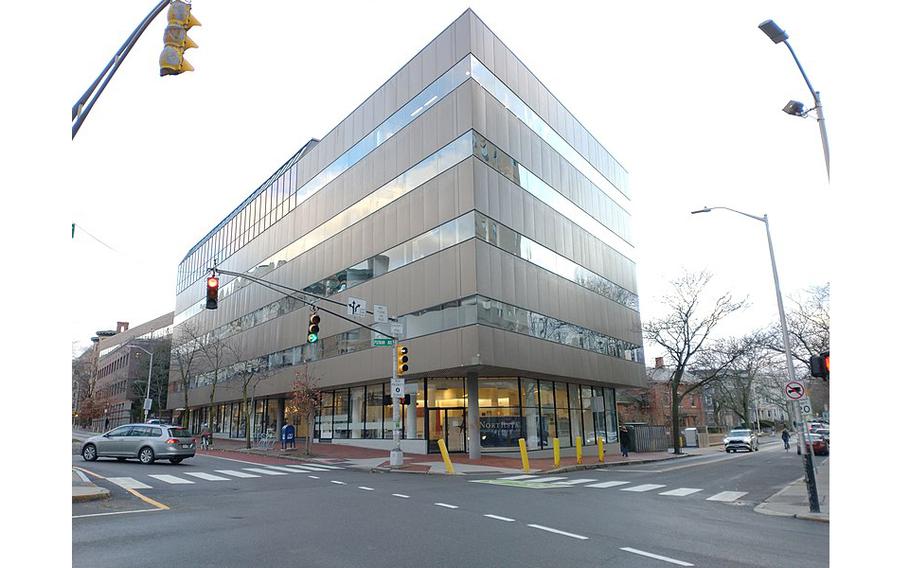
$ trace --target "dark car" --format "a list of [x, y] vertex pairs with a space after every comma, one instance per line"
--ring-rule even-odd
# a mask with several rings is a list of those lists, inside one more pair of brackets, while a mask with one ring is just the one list
[[174, 464], [179, 464], [183, 459], [195, 456], [195, 441], [189, 431], [181, 427], [163, 424], [128, 424], [114, 429], [101, 435], [92, 437], [85, 441], [82, 447], [82, 456], [85, 461], [93, 461], [100, 457], [113, 457], [121, 461], [131, 458], [137, 459], [144, 464], [150, 464], [159, 459], [167, 459]]

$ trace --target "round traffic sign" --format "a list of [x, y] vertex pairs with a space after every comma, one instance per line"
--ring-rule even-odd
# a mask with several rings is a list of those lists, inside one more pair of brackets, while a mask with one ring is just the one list
[[791, 381], [786, 384], [784, 390], [785, 394], [788, 399], [796, 401], [802, 399], [805, 395], [805, 387], [801, 382], [797, 381]]

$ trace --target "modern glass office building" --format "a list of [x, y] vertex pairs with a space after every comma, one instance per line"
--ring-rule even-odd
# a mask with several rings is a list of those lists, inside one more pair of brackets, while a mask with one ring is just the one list
[[[322, 442], [389, 448], [392, 443], [392, 408], [383, 404], [395, 358], [390, 347], [373, 347], [371, 332], [335, 316], [352, 297], [388, 307], [389, 315], [401, 322], [411, 359], [405, 381], [411, 404], [402, 405], [403, 450], [432, 453], [443, 438], [451, 451], [515, 449], [518, 437], [526, 437], [531, 449], [547, 449], [557, 436], [565, 445], [616, 442], [615, 388], [646, 385], [627, 172], [471, 10], [466, 11], [321, 140], [311, 140], [187, 253], [179, 265], [175, 317], [175, 350], [181, 325], [192, 329], [206, 341], [230, 343], [236, 357], [217, 371], [200, 366], [188, 385], [193, 425], [209, 422], [221, 435], [244, 436], [240, 393], [233, 369], [250, 364], [268, 375], [257, 385], [254, 430], [277, 428], [286, 420], [285, 403], [297, 372], [304, 368], [318, 379], [323, 396], [314, 436]], [[290, 294], [245, 278], [222, 276], [218, 310], [204, 310], [204, 279], [216, 259], [219, 267], [302, 291]], [[313, 300], [320, 307], [321, 329], [317, 343], [307, 343], [307, 325]], [[215, 414], [207, 416], [212, 382], [217, 383]], [[171, 391], [181, 391], [183, 382], [172, 369]]]

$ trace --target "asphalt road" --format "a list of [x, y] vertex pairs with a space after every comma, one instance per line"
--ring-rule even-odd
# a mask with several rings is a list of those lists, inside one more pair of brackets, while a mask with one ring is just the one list
[[765, 444], [759, 453], [709, 456], [641, 466], [591, 470], [516, 480], [499, 480], [497, 476], [442, 476], [370, 473], [348, 469], [328, 469], [313, 461], [311, 469], [271, 467], [199, 455], [178, 465], [99, 460], [90, 464], [73, 455], [73, 464], [107, 479], [92, 479], [113, 492], [111, 500], [73, 505], [73, 565], [90, 567], [186, 565], [201, 566], [313, 566], [338, 567], [431, 566], [464, 568], [470, 566], [556, 566], [665, 567], [669, 566], [809, 568], [828, 566], [829, 525], [810, 521], [761, 515], [751, 509], [801, 474], [800, 461], [793, 452], [785, 453], [779, 444]]

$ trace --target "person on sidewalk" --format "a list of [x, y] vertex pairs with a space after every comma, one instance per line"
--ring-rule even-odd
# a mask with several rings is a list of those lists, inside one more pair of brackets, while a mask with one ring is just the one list
[[207, 450], [211, 447], [211, 433], [207, 423], [204, 423], [202, 429], [201, 437], [202, 443], [202, 448], [200, 449]]
[[786, 428], [785, 427], [781, 434], [781, 438], [784, 444], [785, 450], [785, 451], [789, 451], [790, 447], [790, 443], [789, 442], [790, 438], [790, 434]]
[[619, 431], [620, 448], [623, 457], [628, 457], [629, 448], [630, 444], [630, 435], [628, 430], [625, 425], [621, 425]]

